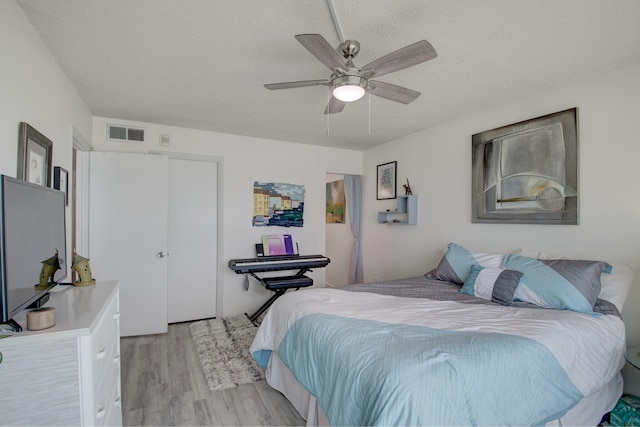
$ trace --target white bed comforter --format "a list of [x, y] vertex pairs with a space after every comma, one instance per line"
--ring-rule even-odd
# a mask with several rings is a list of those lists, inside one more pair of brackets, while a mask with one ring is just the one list
[[625, 334], [623, 321], [615, 316], [593, 316], [565, 311], [462, 304], [457, 302], [397, 297], [324, 288], [305, 290], [284, 295], [275, 302], [260, 327], [250, 349], [259, 364], [266, 368], [272, 351], [276, 351], [300, 384], [315, 397], [332, 425], [525, 425], [540, 424], [561, 417], [581, 399], [607, 383], [624, 365]]

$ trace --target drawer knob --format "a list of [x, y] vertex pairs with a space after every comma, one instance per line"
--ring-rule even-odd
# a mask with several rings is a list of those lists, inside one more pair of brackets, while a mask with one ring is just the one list
[[101, 359], [105, 357], [106, 355], [106, 348], [103, 346], [102, 345], [96, 355], [96, 356], [97, 359]]
[[105, 415], [106, 409], [104, 405], [100, 405], [96, 414], [96, 418], [99, 419], [103, 417]]

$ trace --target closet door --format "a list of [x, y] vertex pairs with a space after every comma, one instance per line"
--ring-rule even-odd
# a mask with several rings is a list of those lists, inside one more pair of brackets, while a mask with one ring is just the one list
[[216, 317], [217, 237], [217, 163], [191, 160], [169, 159], [168, 253], [168, 322], [172, 323]]
[[167, 332], [167, 251], [168, 161], [167, 156], [125, 153], [90, 152], [90, 196], [89, 209], [90, 221], [89, 230], [90, 264], [93, 275], [97, 280], [116, 279], [120, 281], [120, 320], [121, 336], [141, 335]]

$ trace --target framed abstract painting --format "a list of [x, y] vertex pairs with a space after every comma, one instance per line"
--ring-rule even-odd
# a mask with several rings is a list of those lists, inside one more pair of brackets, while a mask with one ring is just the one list
[[377, 200], [392, 199], [396, 199], [397, 161], [385, 163], [377, 166]]
[[472, 222], [479, 223], [578, 224], [578, 160], [577, 109], [573, 108], [472, 135]]

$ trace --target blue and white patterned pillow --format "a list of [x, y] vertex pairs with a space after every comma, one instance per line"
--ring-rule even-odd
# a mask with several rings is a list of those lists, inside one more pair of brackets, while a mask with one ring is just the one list
[[549, 308], [563, 309], [586, 313], [593, 313], [593, 307], [596, 302], [601, 290], [601, 284], [600, 277], [603, 272], [611, 273], [611, 266], [605, 262], [599, 261], [571, 260], [562, 259], [550, 260], [540, 260], [519, 255], [510, 254], [505, 256], [503, 263], [504, 268], [524, 272], [514, 296], [516, 300], [523, 301]]
[[500, 268], [505, 255], [500, 255], [484, 253], [473, 253], [458, 244], [450, 242], [445, 253], [435, 270], [426, 275], [426, 278], [451, 282], [462, 285], [468, 280], [472, 265], [478, 265], [491, 268]]
[[504, 305], [510, 306], [513, 302], [515, 291], [524, 273], [518, 271], [493, 268], [486, 268], [479, 265], [475, 265], [471, 267], [470, 276], [459, 292], [485, 299]]

